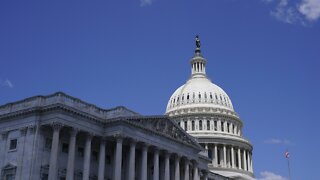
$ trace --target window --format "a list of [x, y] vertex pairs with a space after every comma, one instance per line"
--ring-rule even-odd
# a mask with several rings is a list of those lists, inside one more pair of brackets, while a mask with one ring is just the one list
[[3, 166], [2, 172], [0, 178], [0, 179], [9, 180], [13, 180], [15, 179], [16, 171], [16, 166], [11, 165], [13, 164], [10, 164], [6, 165], [4, 168]]
[[200, 120], [199, 123], [199, 130], [202, 130], [202, 120]]
[[97, 161], [98, 159], [98, 152], [97, 151], [93, 151], [92, 154], [94, 160]]
[[211, 121], [207, 120], [207, 130], [210, 130], [210, 122]]
[[111, 164], [111, 158], [108, 154], [106, 157], [106, 162], [107, 164]]
[[78, 147], [78, 154], [80, 157], [84, 157], [84, 148], [80, 147]]
[[184, 124], [185, 131], [189, 130], [187, 128], [187, 121], [185, 121]]
[[192, 130], [195, 130], [195, 123], [196, 122], [192, 121]]
[[52, 139], [50, 138], [46, 138], [45, 141], [45, 148], [47, 149], [51, 149], [52, 141]]
[[67, 143], [63, 143], [62, 146], [62, 152], [67, 153], [68, 153], [68, 151], [69, 145]]
[[10, 143], [9, 150], [15, 150], [17, 147], [17, 139], [13, 139], [9, 141], [11, 142]]
[[221, 130], [223, 133], [224, 129], [224, 122], [221, 122]]
[[214, 121], [214, 130], [217, 131], [217, 121]]

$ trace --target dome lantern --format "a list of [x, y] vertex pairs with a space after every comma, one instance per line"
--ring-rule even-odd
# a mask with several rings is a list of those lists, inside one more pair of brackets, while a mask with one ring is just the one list
[[199, 37], [200, 36], [196, 35], [196, 45], [195, 54], [193, 58], [192, 57], [190, 64], [191, 62], [191, 71], [192, 77], [196, 76], [197, 77], [206, 77], [206, 73], [205, 68], [206, 62], [205, 58], [202, 57], [200, 46], [201, 46]]

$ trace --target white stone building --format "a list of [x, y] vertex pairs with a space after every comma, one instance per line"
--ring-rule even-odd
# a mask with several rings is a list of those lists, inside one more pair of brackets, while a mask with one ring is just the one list
[[180, 86], [172, 95], [169, 100], [166, 111], [166, 115], [175, 120], [186, 132], [195, 137], [200, 144], [204, 147], [211, 161], [208, 166], [210, 171], [234, 179], [243, 179], [248, 180], [253, 179], [252, 150], [253, 148], [249, 141], [244, 138], [242, 130], [243, 124], [240, 118], [234, 110], [231, 100], [224, 90], [209, 80], [206, 74], [206, 59], [202, 56], [200, 48], [200, 41], [197, 36], [197, 45], [194, 56], [191, 60], [191, 76], [184, 85]]
[[227, 94], [207, 78], [205, 72], [205, 61], [200, 52], [200, 42], [197, 41], [196, 55], [191, 59], [192, 69], [192, 77], [173, 94], [168, 103], [166, 115], [162, 116], [143, 116], [124, 107], [117, 107], [113, 109], [103, 109], [60, 92], [45, 96], [36, 96], [0, 106], [0, 180], [116, 180], [214, 180], [249, 179], [253, 178], [252, 157], [252, 145], [242, 137], [242, 123], [235, 111]]

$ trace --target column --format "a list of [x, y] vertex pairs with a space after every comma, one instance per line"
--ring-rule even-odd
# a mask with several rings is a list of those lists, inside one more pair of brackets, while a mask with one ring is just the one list
[[98, 180], [104, 180], [105, 168], [105, 157], [106, 145], [106, 141], [104, 137], [102, 137], [100, 145], [99, 158], [98, 176]]
[[85, 147], [84, 157], [83, 172], [83, 180], [89, 180], [90, 170], [90, 164], [91, 160], [90, 162], [91, 156], [91, 148], [92, 134], [88, 134], [86, 138]]
[[148, 147], [147, 145], [143, 145], [142, 150], [142, 158], [141, 173], [141, 180], [147, 180], [147, 161], [148, 151]]
[[24, 163], [23, 160], [25, 155], [24, 150], [25, 152], [26, 137], [27, 131], [27, 127], [24, 127], [20, 129], [20, 138], [18, 138], [18, 142], [17, 143], [22, 145], [22, 148], [19, 148], [17, 149], [18, 153], [18, 160], [16, 172], [16, 178], [19, 179], [23, 179], [21, 178], [22, 174], [23, 164]]
[[154, 154], [154, 162], [153, 160], [154, 164], [154, 169], [153, 180], [159, 180], [159, 150], [157, 149], [155, 149]]
[[197, 164], [194, 164], [193, 171], [193, 180], [198, 180], [198, 169]]
[[217, 144], [214, 144], [214, 154], [215, 162], [215, 166], [218, 166], [218, 157]]
[[187, 159], [186, 158], [185, 162], [184, 166], [185, 164], [184, 171], [184, 180], [189, 180], [189, 160]]
[[251, 167], [250, 160], [250, 152], [247, 152], [247, 159], [248, 171], [252, 172], [251, 171]]
[[244, 148], [243, 153], [244, 168], [243, 168], [246, 172], [247, 170], [247, 160], [246, 155], [246, 151]]
[[227, 163], [226, 152], [226, 145], [223, 145], [223, 158], [224, 164], [223, 162], [223, 167], [227, 167]]
[[241, 164], [242, 164], [241, 159], [241, 155], [240, 148], [238, 148], [238, 159], [239, 169], [242, 169]]
[[234, 148], [235, 147], [231, 146], [231, 158], [232, 168], [235, 168], [235, 164], [234, 153]]
[[49, 171], [48, 178], [50, 180], [56, 180], [57, 178], [57, 166], [59, 141], [59, 136], [60, 130], [62, 127], [62, 125], [58, 123], [54, 123], [53, 125], [52, 123], [53, 132], [53, 136], [51, 148], [50, 159]]
[[175, 161], [175, 180], [180, 180], [180, 157], [177, 155], [176, 154]]
[[68, 152], [68, 156], [67, 171], [66, 179], [74, 179], [74, 164], [75, 158], [76, 140], [76, 136], [79, 130], [72, 128], [70, 132], [69, 148]]
[[121, 176], [122, 160], [122, 145], [123, 141], [122, 137], [117, 137], [116, 142], [115, 158], [114, 173], [114, 180], [121, 180]]
[[209, 144], [205, 143], [205, 151], [208, 157], [209, 157], [208, 151], [209, 153], [208, 149], [208, 145]]
[[230, 168], [231, 166], [231, 157], [230, 159], [231, 154], [230, 147], [227, 147], [227, 167]]
[[220, 118], [217, 122], [217, 127], [218, 125], [217, 130], [220, 131], [221, 131], [221, 122]]
[[129, 161], [129, 165], [128, 180], [134, 180], [135, 178], [135, 155], [136, 143], [137, 142], [133, 141], [131, 142], [130, 143]]
[[213, 143], [213, 146], [211, 150], [211, 153], [212, 161], [211, 163], [214, 167], [215, 163], [215, 157], [214, 146], [215, 146]]
[[169, 157], [170, 159], [170, 155], [167, 151], [165, 154], [165, 171], [164, 180], [170, 180], [170, 162]]

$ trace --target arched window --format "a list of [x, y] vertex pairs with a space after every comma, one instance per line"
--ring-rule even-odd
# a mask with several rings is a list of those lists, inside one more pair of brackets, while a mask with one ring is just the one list
[[189, 100], [189, 94], [187, 94], [187, 100]]
[[195, 123], [196, 122], [192, 121], [192, 131], [196, 130], [195, 129]]
[[217, 121], [214, 121], [214, 131], [217, 131]]
[[207, 130], [210, 130], [210, 120], [207, 120]]
[[228, 122], [227, 124], [227, 130], [226, 131], [230, 133], [230, 130], [229, 132], [230, 128], [229, 128], [230, 124]]
[[202, 130], [202, 120], [200, 120], [199, 123], [199, 130]]
[[187, 121], [184, 121], [184, 130], [187, 131], [188, 130], [187, 125]]
[[224, 121], [221, 121], [221, 131], [224, 132]]

